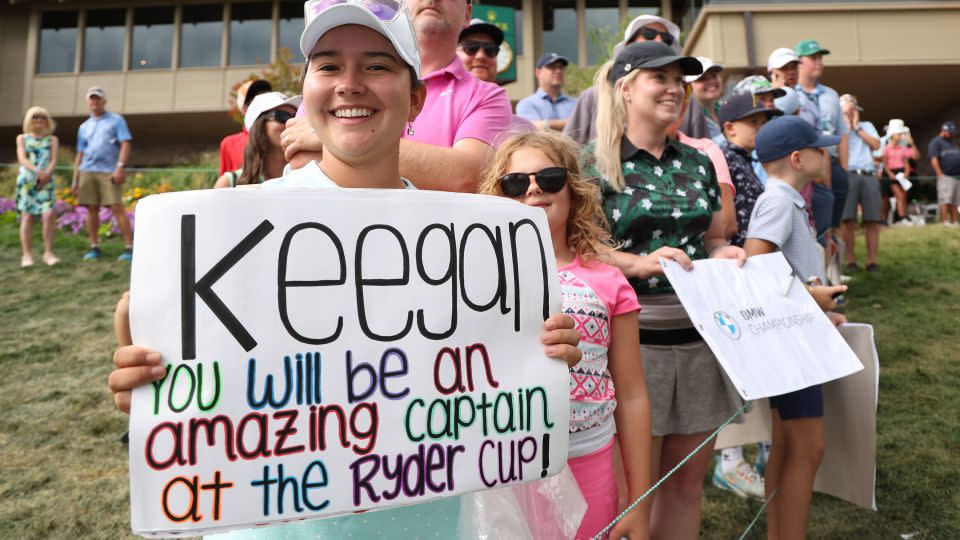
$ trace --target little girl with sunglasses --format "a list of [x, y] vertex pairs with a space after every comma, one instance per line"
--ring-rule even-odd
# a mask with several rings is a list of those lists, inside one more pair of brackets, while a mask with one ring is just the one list
[[[599, 203], [597, 186], [580, 176], [576, 150], [571, 140], [559, 134], [541, 131], [513, 136], [502, 143], [495, 156], [493, 165], [480, 185], [480, 193], [510, 197], [527, 205], [543, 208], [546, 213], [556, 257], [561, 289], [563, 310], [577, 321], [583, 359], [570, 369], [570, 396], [571, 402], [569, 456], [568, 463], [589, 506], [575, 538], [593, 538], [618, 515], [618, 497], [613, 460], [613, 444], [619, 442], [630, 501], [637, 499], [649, 487], [651, 471], [651, 424], [648, 399], [639, 348], [637, 312], [641, 309], [635, 293], [619, 269], [603, 262], [611, 247], [607, 223]], [[610, 533], [610, 538], [648, 538], [648, 508], [643, 504], [619, 521]]]

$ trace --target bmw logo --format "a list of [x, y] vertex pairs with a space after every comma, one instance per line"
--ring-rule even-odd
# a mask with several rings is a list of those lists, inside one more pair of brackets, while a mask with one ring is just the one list
[[728, 337], [733, 340], [738, 340], [741, 336], [741, 332], [739, 327], [734, 318], [730, 314], [720, 311], [714, 312], [714, 319], [721, 331]]

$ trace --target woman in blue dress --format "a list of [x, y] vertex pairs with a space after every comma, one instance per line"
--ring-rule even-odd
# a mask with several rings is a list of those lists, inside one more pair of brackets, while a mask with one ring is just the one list
[[34, 263], [31, 251], [34, 222], [39, 215], [42, 223], [42, 232], [44, 247], [43, 262], [51, 266], [57, 264], [59, 260], [53, 252], [53, 238], [55, 230], [55, 218], [53, 207], [56, 199], [53, 175], [56, 162], [59, 143], [57, 137], [52, 134], [56, 125], [47, 110], [41, 107], [33, 106], [26, 112], [23, 123], [23, 133], [17, 136], [17, 155], [20, 165], [16, 187], [16, 207], [21, 216], [20, 235], [22, 250], [21, 267], [31, 267]]

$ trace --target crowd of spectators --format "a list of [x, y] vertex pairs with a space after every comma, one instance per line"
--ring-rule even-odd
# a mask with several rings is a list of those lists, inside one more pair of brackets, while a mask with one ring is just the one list
[[[496, 77], [503, 30], [472, 16], [471, 2], [408, 0], [407, 11], [386, 20], [366, 4], [309, 2], [301, 47], [306, 59], [302, 97], [273, 92], [266, 80], [252, 80], [239, 88], [237, 106], [244, 115], [243, 128], [221, 142], [221, 173], [215, 188], [262, 183], [264, 189], [294, 186], [424, 189], [502, 195], [544, 208], [555, 230], [555, 250], [565, 287], [587, 288], [592, 279], [600, 297], [615, 290], [605, 321], [629, 314], [618, 335], [630, 334], [631, 346], [605, 343], [598, 375], [612, 379], [606, 367], [608, 345], [616, 390], [630, 396], [631, 421], [645, 426], [641, 433], [609, 415], [593, 425], [571, 423], [572, 439], [583, 442], [583, 454], [570, 456], [602, 468], [620, 488], [619, 497], [609, 483], [598, 487], [586, 468], [575, 474], [589, 502], [584, 531], [608, 521], [645, 486], [670, 470], [744, 404], [712, 352], [695, 329], [660, 265], [663, 257], [690, 269], [696, 259], [727, 258], [742, 264], [747, 256], [781, 251], [833, 322], [844, 323], [833, 298], [847, 288], [828, 281], [827, 265], [843, 263], [847, 273], [860, 270], [853, 254], [856, 223], [862, 221], [867, 244], [866, 271], [878, 271], [879, 229], [888, 220], [884, 202], [895, 196], [894, 223], [907, 223], [907, 192], [921, 155], [902, 119], [890, 119], [882, 137], [855, 97], [821, 83], [829, 51], [813, 38], [771, 51], [767, 64], [769, 78], [755, 74], [736, 81], [713, 59], [680, 54], [680, 29], [671, 21], [647, 14], [633, 19], [591, 86], [576, 97], [563, 92], [569, 59], [548, 50], [535, 63], [536, 92], [512, 106]], [[805, 535], [814, 475], [823, 451], [822, 392], [813, 387], [771, 399], [774, 421], [773, 440], [759, 445], [756, 462], [747, 464], [741, 449], [727, 449], [714, 460], [710, 443], [658, 490], [642, 519], [627, 520], [616, 532], [664, 538], [695, 538], [699, 534], [703, 479], [713, 465], [713, 484], [746, 496], [780, 496], [769, 506], [770, 529], [785, 538]], [[83, 206], [111, 208], [117, 217], [125, 247], [121, 260], [132, 259], [134, 237], [118, 200], [133, 137], [121, 116], [107, 111], [104, 89], [92, 86], [85, 94], [92, 115], [80, 128], [73, 185]], [[33, 265], [29, 250], [34, 216], [44, 221], [45, 263], [57, 264], [47, 229], [51, 205], [50, 180], [57, 150], [53, 118], [43, 109], [28, 110], [19, 144], [18, 209], [22, 212], [23, 266]], [[935, 172], [942, 223], [955, 227], [960, 196], [960, 150], [953, 141], [957, 126], [948, 120], [926, 150]], [[120, 409], [129, 405], [129, 390], [160, 375], [131, 369], [159, 363], [159, 357], [123, 339], [111, 383]], [[558, 345], [547, 354], [568, 361], [573, 379], [584, 374], [571, 319], [560, 316], [547, 324]], [[90, 247], [83, 259], [99, 259], [97, 211], [89, 212]], [[342, 518], [324, 522], [328, 533], [351, 522]], [[633, 368], [614, 355], [612, 347], [630, 354]], [[641, 364], [643, 385], [633, 389], [624, 378], [635, 381]], [[590, 266], [589, 257], [603, 261], [602, 273]], [[650, 470], [637, 477], [636, 463], [650, 464]], [[583, 227], [584, 233], [571, 236], [570, 226]]]

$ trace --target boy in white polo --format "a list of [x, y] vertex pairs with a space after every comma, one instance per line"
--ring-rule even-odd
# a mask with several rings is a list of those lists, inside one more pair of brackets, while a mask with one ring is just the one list
[[[812, 278], [824, 281], [824, 262], [808, 224], [801, 190], [820, 176], [827, 158], [823, 148], [838, 144], [839, 137], [819, 134], [809, 123], [796, 116], [784, 116], [768, 121], [758, 132], [756, 138], [757, 155], [769, 175], [765, 191], [757, 200], [753, 210], [744, 248], [748, 256], [781, 251], [795, 272], [805, 281]], [[822, 387], [817, 385], [769, 399], [773, 423], [771, 454], [766, 465], [765, 488], [768, 499], [776, 492], [768, 507], [768, 532], [772, 538], [805, 538], [814, 479], [822, 457], [824, 444]], [[833, 296], [846, 290], [846, 286], [829, 287], [808, 285], [807, 289], [822, 309], [829, 310], [836, 306]], [[842, 315], [827, 312], [834, 324], [842, 324], [845, 320]]]

